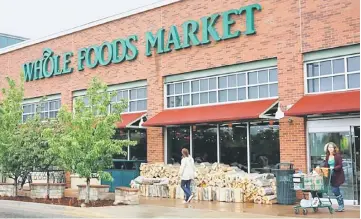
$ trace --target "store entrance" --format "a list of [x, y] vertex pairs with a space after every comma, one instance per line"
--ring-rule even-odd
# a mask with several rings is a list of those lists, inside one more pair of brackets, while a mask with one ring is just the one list
[[360, 205], [360, 126], [351, 126], [350, 130], [351, 134], [351, 138], [352, 158], [352, 164], [354, 183], [354, 190], [356, 202], [355, 204]]
[[345, 175], [345, 183], [340, 188], [345, 200], [345, 204], [350, 205], [360, 205], [360, 125], [350, 126], [350, 124], [359, 124], [359, 120], [349, 119], [339, 119], [337, 120], [317, 120], [308, 122], [308, 132], [310, 159], [310, 169], [314, 168], [321, 165], [325, 159], [325, 151], [324, 147], [327, 142], [334, 142], [339, 147], [341, 155], [343, 159], [343, 168]]

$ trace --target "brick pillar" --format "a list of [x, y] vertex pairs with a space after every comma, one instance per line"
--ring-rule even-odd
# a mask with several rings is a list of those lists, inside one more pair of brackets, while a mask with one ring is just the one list
[[280, 121], [280, 156], [281, 162], [289, 162], [293, 163], [295, 168], [303, 171], [304, 172], [306, 171], [307, 163], [306, 133], [305, 126], [305, 118], [296, 118], [292, 117], [290, 122], [288, 116]]
[[[161, 112], [164, 108], [164, 87], [163, 78], [160, 72], [161, 66], [161, 55], [154, 54], [149, 58], [154, 60], [154, 69], [149, 68], [150, 73], [147, 79], [148, 104], [147, 109], [148, 115], [148, 119], [151, 118]], [[147, 127], [147, 160], [149, 163], [160, 162], [164, 162], [164, 141], [163, 128], [155, 127]]]

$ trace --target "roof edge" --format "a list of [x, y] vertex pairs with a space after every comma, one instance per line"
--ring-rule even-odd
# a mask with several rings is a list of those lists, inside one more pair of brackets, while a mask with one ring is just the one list
[[115, 15], [111, 16], [101, 19], [90, 22], [89, 23], [72, 28], [43, 37], [36, 39], [28, 40], [0, 49], [0, 55], [14, 51], [23, 48], [44, 42], [50, 40], [77, 32], [94, 27], [100, 25], [120, 19], [151, 10], [168, 5], [179, 2], [183, 0], [164, 0], [162, 1], [156, 2], [148, 5], [137, 8]]

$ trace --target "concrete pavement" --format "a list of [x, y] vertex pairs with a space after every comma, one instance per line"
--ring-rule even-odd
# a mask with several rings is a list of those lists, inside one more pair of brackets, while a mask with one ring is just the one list
[[259, 205], [249, 205], [249, 209], [246, 205], [235, 205], [230, 203], [226, 203], [204, 202], [195, 202], [189, 205], [180, 203], [177, 201], [172, 201], [168, 199], [159, 199], [145, 200], [143, 199], [140, 205], [130, 206], [120, 205], [122, 206], [115, 206], [84, 208], [78, 208], [74, 207], [24, 202], [0, 200], [0, 218], [352, 218], [350, 217], [359, 218], [360, 211], [351, 210], [347, 212], [330, 215], [327, 211], [321, 211], [317, 213], [311, 213], [307, 216], [301, 215], [294, 216], [292, 206], [281, 206], [275, 205], [271, 206]]

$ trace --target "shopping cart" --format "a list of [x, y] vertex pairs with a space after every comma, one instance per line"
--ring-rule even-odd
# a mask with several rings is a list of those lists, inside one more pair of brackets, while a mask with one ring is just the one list
[[[334, 214], [334, 210], [332, 207], [332, 203], [330, 198], [329, 193], [331, 182], [331, 178], [332, 172], [327, 168], [321, 168], [319, 175], [304, 175], [298, 176], [293, 178], [295, 190], [299, 190], [302, 191], [304, 199], [301, 201], [300, 205], [294, 206], [294, 210], [295, 214], [299, 214], [301, 210], [304, 215], [307, 215], [309, 209], [313, 209], [314, 212], [318, 212], [319, 208], [328, 208], [330, 214]], [[306, 195], [311, 192], [314, 196], [312, 200], [307, 200]], [[321, 199], [320, 194], [325, 194], [326, 196]]]

